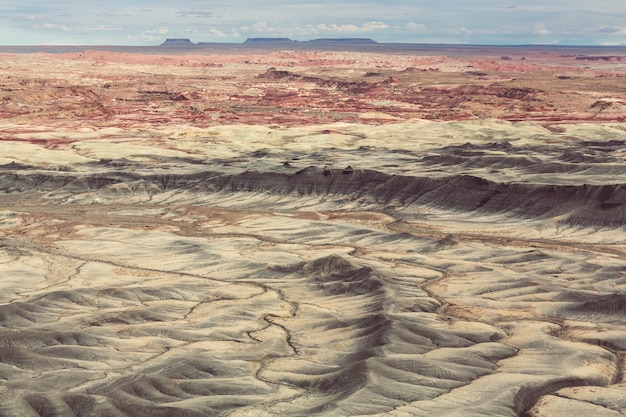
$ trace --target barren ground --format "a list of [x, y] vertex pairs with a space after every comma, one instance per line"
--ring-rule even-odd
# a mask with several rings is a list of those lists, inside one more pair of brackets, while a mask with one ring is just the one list
[[0, 65], [0, 416], [311, 416], [622, 416], [626, 414], [626, 59], [623, 51], [540, 48], [427, 50], [262, 50], [232, 49], [143, 52], [94, 50], [1, 54]]

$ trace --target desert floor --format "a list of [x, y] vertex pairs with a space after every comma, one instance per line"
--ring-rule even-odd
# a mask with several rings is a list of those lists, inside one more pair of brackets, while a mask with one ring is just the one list
[[98, 50], [0, 54], [0, 416], [387, 416], [626, 416], [626, 51], [545, 48], [408, 50], [379, 47], [364, 50], [166, 49], [150, 52]]

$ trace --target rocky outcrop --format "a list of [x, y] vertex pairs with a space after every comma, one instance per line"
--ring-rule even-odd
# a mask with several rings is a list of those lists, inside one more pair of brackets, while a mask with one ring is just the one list
[[593, 61], [616, 62], [626, 62], [626, 56], [622, 56], [611, 55], [607, 56], [576, 56], [575, 58], [576, 60], [587, 61]]
[[199, 195], [228, 192], [233, 193], [264, 193], [278, 199], [287, 195], [314, 196], [341, 201], [346, 195], [363, 205], [385, 206], [392, 205], [399, 209], [411, 210], [421, 206], [468, 213], [499, 214], [528, 219], [541, 218], [553, 218], [572, 226], [591, 226], [622, 227], [626, 225], [626, 184], [619, 183], [602, 185], [562, 185], [515, 183], [499, 183], [471, 175], [458, 175], [436, 178], [393, 175], [371, 170], [356, 170], [349, 166], [343, 169], [325, 169], [310, 167], [294, 173], [264, 172], [245, 172], [235, 175], [224, 175], [214, 172], [201, 172], [190, 175], [146, 176], [127, 173], [87, 176], [33, 174], [35, 175], [11, 174], [0, 176], [0, 191], [7, 193], [13, 190], [58, 194], [68, 190], [78, 194], [82, 191], [88, 193], [117, 184], [151, 184], [150, 190], [157, 193], [188, 192]]

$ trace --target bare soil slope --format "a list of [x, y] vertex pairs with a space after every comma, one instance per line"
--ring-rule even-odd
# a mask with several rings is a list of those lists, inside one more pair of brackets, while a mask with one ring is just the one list
[[275, 51], [265, 54], [146, 55], [92, 51], [62, 55], [5, 55], [0, 58], [0, 412], [2, 416], [462, 416], [618, 416], [626, 414], [624, 367], [626, 347], [626, 140], [624, 74], [621, 61], [532, 53], [504, 60], [498, 56], [437, 56], [327, 51]]

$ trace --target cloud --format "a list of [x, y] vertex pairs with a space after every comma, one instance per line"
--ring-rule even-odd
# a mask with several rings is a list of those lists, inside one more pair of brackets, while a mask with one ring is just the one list
[[239, 39], [241, 35], [238, 29], [221, 30], [214, 27], [210, 27], [208, 28], [204, 27], [200, 29], [196, 27], [190, 27], [184, 30], [185, 37], [192, 37], [201, 41], [209, 41], [215, 38], [219, 38], [223, 39], [230, 38]]
[[120, 26], [98, 25], [94, 26], [87, 26], [79, 29], [88, 32], [96, 32], [100, 31], [104, 32], [113, 31], [118, 31], [122, 30], [122, 27]]
[[262, 33], [270, 33], [275, 32], [275, 29], [269, 26], [268, 26], [267, 22], [263, 21], [254, 24], [250, 26], [250, 30]]
[[[480, 43], [551, 43], [560, 39], [588, 44], [624, 42], [626, 14], [622, 0], [558, 0], [547, 3], [543, 0], [527, 0], [523, 2], [507, 0], [465, 0], [451, 5], [441, 1], [379, 0], [347, 0], [339, 5], [329, 0], [313, 0], [257, 2], [242, 0], [231, 2], [208, 2], [200, 0], [180, 0], [176, 2], [161, 0], [108, 0], [104, 2], [93, 0], [82, 0], [78, 8], [75, 0], [0, 0], [0, 39], [15, 39], [34, 44], [51, 42], [95, 44], [99, 42], [128, 44], [127, 38], [143, 44], [160, 43], [166, 37], [190, 37], [199, 42], [218, 39], [222, 42], [238, 42], [242, 36], [286, 37], [303, 40], [319, 37], [369, 37], [383, 42]], [[91, 37], [84, 33], [95, 33]]]
[[40, 25], [36, 25], [33, 27], [37, 29], [52, 30], [57, 30], [66, 32], [70, 30], [66, 25], [57, 24], [49, 23], [45, 23]]
[[162, 26], [157, 29], [151, 30], [147, 30], [143, 33], [145, 33], [149, 35], [156, 35], [156, 34], [160, 35], [164, 35], [168, 33], [169, 32], [169, 28], [168, 27], [164, 27]]
[[344, 24], [340, 25], [334, 24], [319, 24], [317, 25], [312, 25], [308, 26], [313, 32], [320, 33], [355, 33], [359, 32], [359, 27], [355, 25], [349, 24]]
[[184, 18], [189, 17], [201, 18], [205, 18], [216, 17], [213, 11], [207, 8], [201, 8], [203, 9], [184, 10], [180, 10], [176, 12], [176, 16]]
[[98, 17], [111, 18], [127, 17], [132, 16], [128, 13], [124, 13], [108, 12], [101, 12], [97, 14]]
[[626, 35], [626, 27], [612, 26], [613, 27], [605, 26], [601, 26], [601, 27], [593, 31], [593, 33], [603, 34], [616, 35]]
[[302, 25], [284, 26], [274, 26], [270, 25], [265, 21], [261, 21], [249, 26], [242, 26], [238, 29], [245, 33], [264, 34], [282, 34], [286, 36], [293, 36], [298, 34], [305, 35], [327, 35], [325, 36], [360, 34], [385, 31], [393, 27], [381, 21], [374, 21], [366, 22], [360, 25], [347, 23], [343, 24], [331, 23], [323, 23]]
[[218, 30], [214, 28], [210, 28], [212, 29], [209, 29], [209, 33], [215, 36], [220, 37], [225, 37], [229, 36], [225, 33]]
[[425, 31], [426, 29], [426, 25], [413, 22], [408, 22], [404, 27], [406, 30], [414, 32], [418, 32]]
[[532, 33], [535, 35], [539, 35], [543, 36], [550, 35], [551, 31], [547, 29], [544, 23], [540, 22], [535, 25]]
[[215, 37], [224, 38], [230, 36], [230, 35], [215, 28], [211, 27], [204, 31], [199, 31], [193, 28], [189, 28], [185, 30], [185, 34], [187, 35], [205, 38], [208, 37]]
[[390, 26], [380, 21], [372, 21], [366, 23], [361, 26], [360, 30], [361, 32], [378, 31], [384, 30], [390, 28]]
[[141, 35], [141, 38], [151, 41], [162, 40], [164, 35], [165, 35], [169, 32], [169, 28], [167, 27], [161, 26], [160, 28], [154, 29], [144, 31]]
[[118, 31], [123, 30], [121, 26], [100, 25], [84, 26], [80, 26], [72, 27], [65, 25], [61, 24], [47, 23], [32, 26], [36, 29], [66, 32], [80, 32], [84, 33], [95, 32], [101, 32]]

